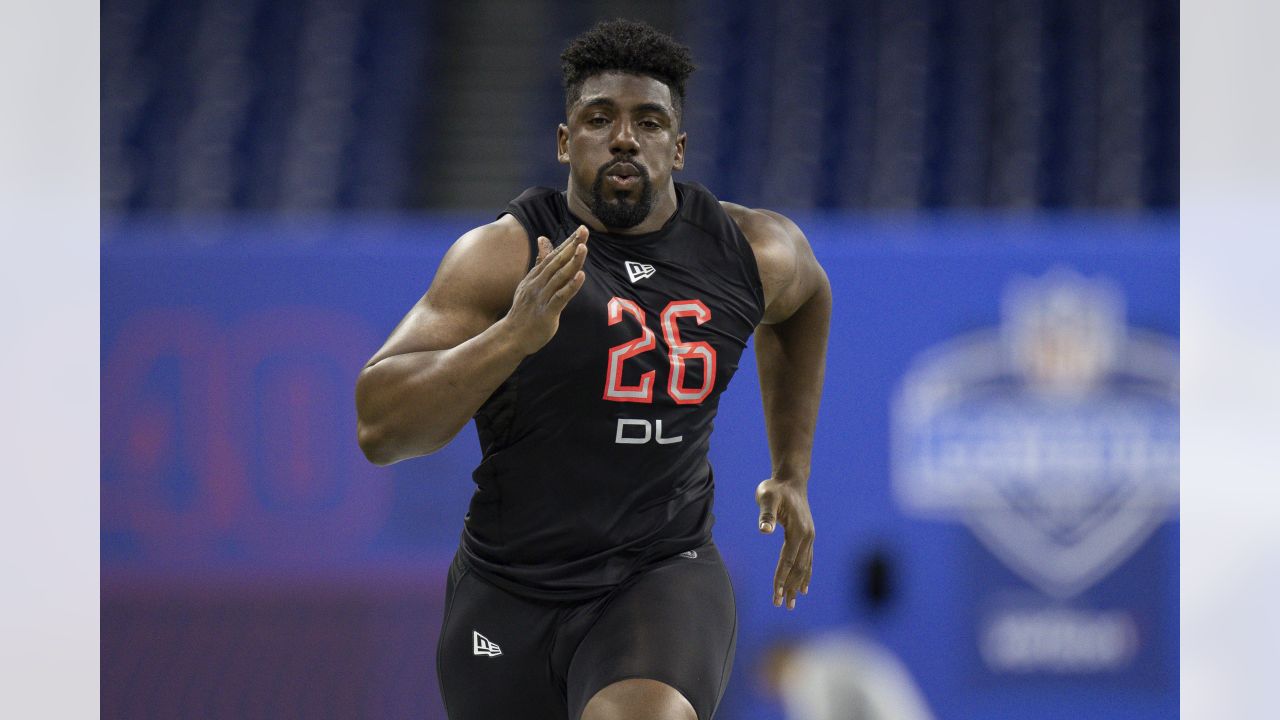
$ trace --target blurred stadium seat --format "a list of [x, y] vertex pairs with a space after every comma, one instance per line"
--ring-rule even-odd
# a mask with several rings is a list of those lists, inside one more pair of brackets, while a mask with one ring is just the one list
[[[783, 208], [1165, 208], [1177, 202], [1177, 6], [1148, 0], [801, 1], [784, 3], [757, 1], [664, 2], [647, 3], [638, 13], [690, 43], [700, 68], [691, 82], [689, 107], [690, 161], [685, 175], [740, 203]], [[270, 210], [309, 211], [495, 207], [529, 184], [560, 182], [551, 149], [552, 130], [562, 110], [556, 55], [566, 40], [594, 19], [633, 11], [626, 3], [483, 2], [426, 4], [407, 0], [192, 0], [105, 0], [102, 6], [102, 197], [104, 212]]]

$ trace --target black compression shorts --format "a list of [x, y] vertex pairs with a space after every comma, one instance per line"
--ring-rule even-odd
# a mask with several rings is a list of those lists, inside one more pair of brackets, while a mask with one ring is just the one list
[[485, 582], [470, 570], [459, 552], [449, 572], [444, 620], [437, 652], [437, 673], [450, 720], [490, 720], [507, 717], [534, 720], [578, 720], [588, 701], [600, 690], [617, 681], [634, 678], [656, 679], [680, 691], [703, 720], [711, 720], [729, 678], [736, 641], [736, 611], [730, 580], [714, 542], [653, 563], [604, 596], [574, 603], [540, 602], [519, 597]]

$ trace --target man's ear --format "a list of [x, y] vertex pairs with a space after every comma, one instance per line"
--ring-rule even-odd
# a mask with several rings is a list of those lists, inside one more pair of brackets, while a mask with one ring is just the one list
[[569, 132], [566, 124], [562, 123], [558, 125], [556, 134], [557, 136], [556, 144], [557, 148], [557, 159], [560, 164], [569, 164]]
[[673, 162], [673, 170], [682, 170], [684, 165], [685, 151], [687, 133], [681, 132], [678, 136], [676, 142], [675, 154]]

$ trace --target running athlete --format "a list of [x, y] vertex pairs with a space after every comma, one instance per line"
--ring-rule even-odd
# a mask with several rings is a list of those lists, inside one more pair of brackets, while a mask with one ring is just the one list
[[825, 276], [797, 225], [777, 213], [720, 202], [700, 185], [673, 182], [685, 159], [686, 135], [681, 131], [685, 81], [693, 69], [687, 49], [644, 24], [620, 20], [598, 25], [572, 42], [562, 55], [567, 119], [556, 131], [557, 158], [570, 169], [566, 191], [534, 187], [513, 200], [495, 221], [464, 234], [445, 255], [428, 290], [364, 368], [356, 385], [360, 445], [371, 461], [384, 465], [439, 450], [474, 417], [483, 453], [458, 552], [450, 571], [436, 667], [447, 711], [454, 720], [518, 718], [542, 720], [710, 719], [729, 677], [736, 638], [736, 612], [728, 575], [711, 536], [713, 475], [706, 455], [718, 402], [753, 331], [772, 463], [772, 474], [756, 487], [761, 532], [785, 531], [772, 589], [773, 604], [790, 608], [809, 587], [814, 530], [806, 492], [823, 372], [832, 296]]

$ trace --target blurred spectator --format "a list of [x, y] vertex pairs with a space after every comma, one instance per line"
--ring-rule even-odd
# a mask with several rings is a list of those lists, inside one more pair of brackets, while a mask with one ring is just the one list
[[[832, 632], [805, 639], [781, 638], [767, 651], [761, 669], [762, 679], [767, 692], [781, 700], [787, 720], [930, 720], [933, 716], [906, 666], [887, 648], [871, 638], [868, 628]], [[893, 581], [892, 562], [883, 551], [873, 550], [860, 560], [855, 575], [854, 604], [866, 618], [868, 627], [875, 625], [892, 599]]]

